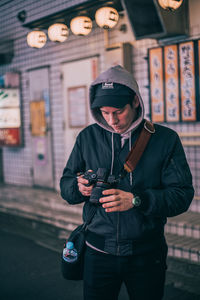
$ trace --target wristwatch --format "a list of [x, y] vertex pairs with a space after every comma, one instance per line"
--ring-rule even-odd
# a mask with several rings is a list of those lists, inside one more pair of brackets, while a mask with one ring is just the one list
[[138, 207], [141, 205], [141, 200], [139, 196], [134, 196], [132, 200], [132, 202], [133, 206]]

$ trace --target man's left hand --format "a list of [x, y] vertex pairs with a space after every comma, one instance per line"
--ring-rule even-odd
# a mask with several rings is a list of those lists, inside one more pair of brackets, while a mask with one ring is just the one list
[[117, 189], [107, 189], [109, 190], [105, 190], [101, 193], [105, 196], [101, 198], [100, 197], [99, 202], [102, 203], [102, 207], [105, 208], [105, 211], [108, 212], [125, 211], [130, 209], [133, 208], [132, 200], [133, 198], [133, 194], [129, 192], [127, 192]]

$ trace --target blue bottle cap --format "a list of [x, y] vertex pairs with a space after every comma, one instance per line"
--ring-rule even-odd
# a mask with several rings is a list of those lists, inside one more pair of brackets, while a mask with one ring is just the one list
[[67, 242], [66, 248], [70, 250], [74, 248], [74, 243], [72, 242]]

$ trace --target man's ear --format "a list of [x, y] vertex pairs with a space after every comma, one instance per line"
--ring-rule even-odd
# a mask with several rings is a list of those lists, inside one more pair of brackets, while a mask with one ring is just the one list
[[132, 104], [133, 108], [138, 108], [140, 103], [139, 100], [138, 96], [136, 95], [135, 94]]

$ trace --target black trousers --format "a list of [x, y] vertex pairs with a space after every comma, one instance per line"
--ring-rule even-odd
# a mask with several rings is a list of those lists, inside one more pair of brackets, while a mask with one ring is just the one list
[[115, 256], [98, 252], [87, 246], [85, 254], [84, 271], [84, 300], [117, 300], [123, 282], [125, 283], [130, 300], [161, 300], [163, 296], [165, 279], [167, 247], [160, 252], [160, 249], [152, 253], [141, 255], [124, 257], [120, 256]]

